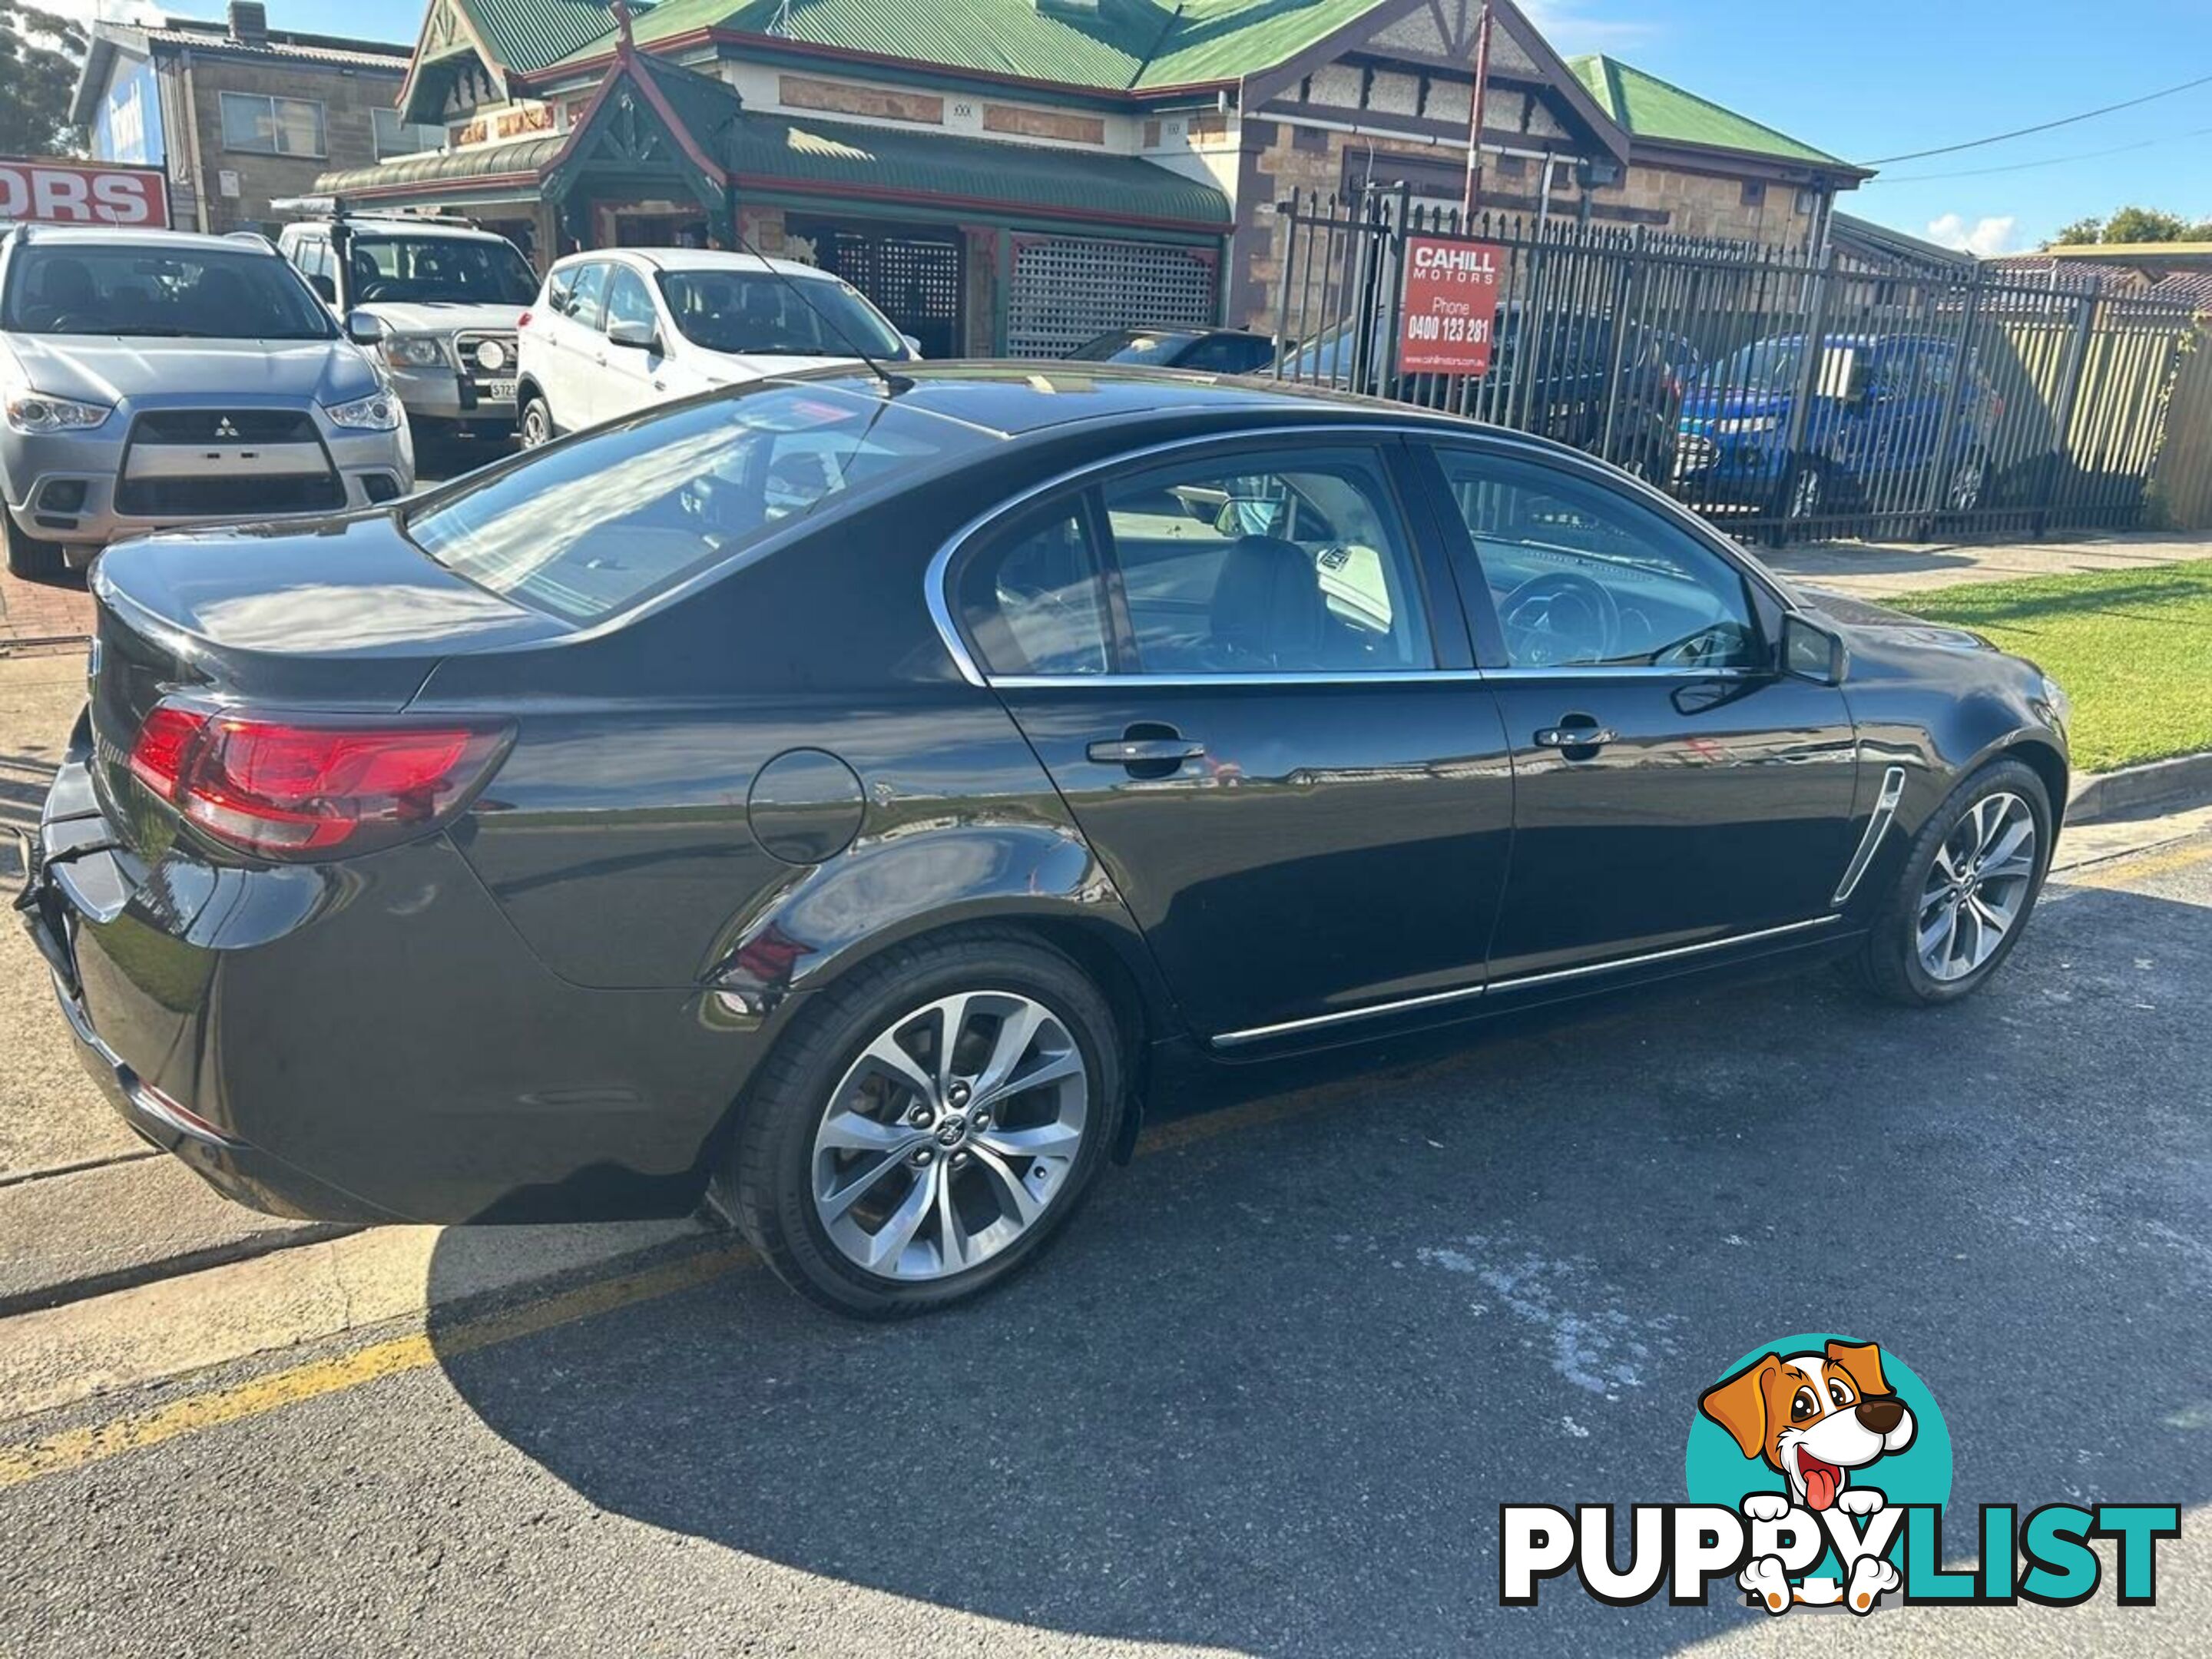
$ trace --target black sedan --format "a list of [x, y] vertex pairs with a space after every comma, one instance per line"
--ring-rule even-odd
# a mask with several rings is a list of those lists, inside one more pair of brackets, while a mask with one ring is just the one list
[[1963, 635], [1869, 609], [1818, 608], [1655, 491], [1556, 445], [1392, 406], [1157, 373], [903, 364], [895, 378], [841, 369], [714, 394], [574, 436], [381, 512], [123, 544], [100, 562], [90, 702], [46, 806], [23, 906], [91, 1068], [133, 1126], [241, 1201], [283, 1213], [379, 1222], [611, 1218], [715, 1207], [798, 1289], [846, 1312], [890, 1315], [951, 1301], [1005, 1278], [1045, 1244], [1184, 1070], [1352, 1042], [1702, 970], [1847, 957], [1884, 997], [1938, 1004], [1983, 985], [2019, 941], [2049, 862], [2068, 786], [2064, 696], [2039, 670]]
[[1171, 368], [1216, 374], [1257, 374], [1272, 363], [1277, 353], [1272, 338], [1239, 330], [1175, 325], [1115, 329], [1098, 335], [1067, 355], [1072, 361], [1111, 362], [1141, 368]]

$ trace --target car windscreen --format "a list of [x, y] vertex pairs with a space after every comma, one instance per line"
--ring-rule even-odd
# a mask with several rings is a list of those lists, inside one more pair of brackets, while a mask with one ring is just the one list
[[537, 283], [526, 263], [509, 242], [471, 238], [374, 235], [355, 232], [349, 243], [354, 303], [488, 304], [527, 306], [535, 296]]
[[1803, 341], [1795, 338], [1763, 340], [1746, 346], [1706, 371], [1704, 384], [1711, 389], [1755, 393], [1787, 394], [1798, 391], [1803, 369]]
[[0, 302], [0, 328], [34, 333], [303, 340], [331, 338], [336, 331], [329, 314], [285, 261], [267, 252], [195, 250], [179, 251], [124, 240], [112, 246], [78, 243], [21, 246], [9, 262], [6, 294]]
[[407, 532], [428, 556], [477, 585], [577, 623], [588, 624], [638, 604], [823, 507], [890, 487], [948, 457], [994, 441], [978, 428], [901, 407], [886, 397], [832, 386], [762, 381], [728, 396], [646, 416], [537, 452], [423, 506], [408, 519]]
[[708, 350], [742, 355], [848, 357], [861, 354], [880, 360], [902, 360], [909, 355], [899, 333], [858, 291], [842, 281], [815, 276], [786, 278], [765, 272], [708, 270], [660, 270], [657, 279], [675, 325], [687, 340]]
[[1173, 365], [1180, 354], [1199, 337], [1192, 331], [1120, 330], [1097, 337], [1069, 355], [1075, 361], [1123, 362], [1153, 366]]

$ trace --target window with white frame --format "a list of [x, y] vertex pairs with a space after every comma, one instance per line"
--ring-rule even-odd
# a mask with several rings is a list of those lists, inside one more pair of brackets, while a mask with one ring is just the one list
[[322, 103], [288, 98], [226, 92], [220, 94], [223, 148], [234, 151], [320, 158], [325, 155], [325, 111]]

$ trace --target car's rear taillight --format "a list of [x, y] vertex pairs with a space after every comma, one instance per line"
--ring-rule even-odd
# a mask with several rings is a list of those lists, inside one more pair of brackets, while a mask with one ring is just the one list
[[149, 714], [132, 751], [130, 769], [142, 783], [216, 842], [274, 859], [313, 859], [364, 852], [414, 836], [447, 821], [479, 788], [505, 751], [509, 733], [503, 725], [447, 721], [368, 721], [340, 718], [278, 719], [167, 701]]
[[527, 328], [531, 322], [532, 314], [530, 311], [526, 309], [520, 313], [517, 321], [518, 331]]

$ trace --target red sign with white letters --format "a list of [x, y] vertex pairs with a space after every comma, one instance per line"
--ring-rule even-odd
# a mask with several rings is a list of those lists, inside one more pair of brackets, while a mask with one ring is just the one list
[[139, 228], [167, 228], [169, 222], [167, 179], [160, 169], [42, 158], [0, 157], [0, 223], [15, 222], [83, 226], [105, 225]]
[[1398, 368], [1401, 373], [1480, 376], [1489, 368], [1500, 278], [1506, 262], [1505, 251], [1498, 246], [1442, 238], [1413, 236], [1406, 239], [1405, 292], [1400, 332]]

